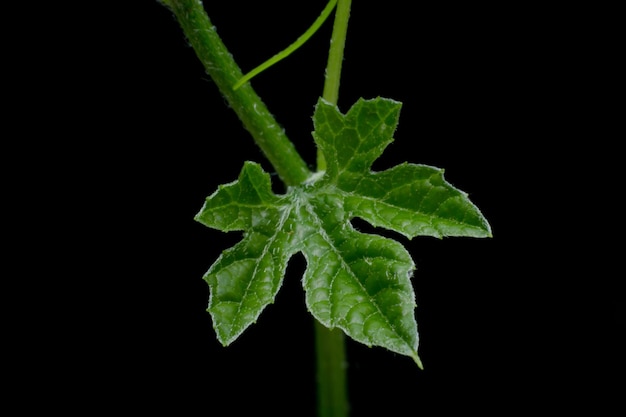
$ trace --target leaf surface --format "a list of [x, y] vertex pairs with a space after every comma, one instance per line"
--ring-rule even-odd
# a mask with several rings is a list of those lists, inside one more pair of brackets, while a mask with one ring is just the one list
[[441, 168], [405, 163], [381, 172], [373, 172], [371, 166], [393, 139], [402, 103], [378, 97], [372, 100], [360, 100], [345, 114], [320, 98], [314, 113], [314, 140], [327, 161], [327, 170], [313, 175], [307, 183], [289, 189], [285, 195], [272, 193], [269, 175], [256, 163], [246, 162], [237, 181], [220, 187], [209, 197], [195, 219], [204, 225], [224, 231], [244, 231], [242, 240], [219, 257], [204, 276], [210, 288], [209, 310], [219, 340], [225, 345], [231, 343], [251, 324], [255, 322], [265, 307], [273, 302], [282, 283], [288, 260], [296, 253], [303, 252], [307, 265], [302, 281], [307, 308], [316, 319], [329, 328], [339, 327], [352, 339], [370, 346], [379, 346], [413, 358], [419, 366], [417, 325], [414, 317], [415, 295], [410, 280], [415, 266], [408, 252], [399, 242], [379, 235], [361, 233], [353, 228], [351, 220], [357, 216], [376, 226], [396, 231], [410, 238], [420, 235], [439, 237], [449, 236], [491, 237], [490, 225], [465, 194], [445, 181]]

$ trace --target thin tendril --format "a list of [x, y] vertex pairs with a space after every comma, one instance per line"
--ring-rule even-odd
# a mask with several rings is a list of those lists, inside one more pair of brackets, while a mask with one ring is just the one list
[[246, 74], [232, 86], [233, 90], [236, 90], [252, 78], [271, 66], [290, 55], [307, 41], [322, 25], [329, 16], [337, 4], [337, 0], [330, 0], [319, 16], [309, 28], [306, 32], [301, 35], [296, 41], [283, 50], [255, 68]]

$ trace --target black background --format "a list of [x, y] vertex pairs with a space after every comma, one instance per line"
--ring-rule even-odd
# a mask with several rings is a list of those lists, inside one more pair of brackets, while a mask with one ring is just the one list
[[[433, 416], [469, 413], [500, 415], [541, 410], [557, 413], [586, 410], [593, 415], [617, 415], [623, 408], [624, 342], [623, 271], [610, 265], [622, 248], [609, 237], [618, 232], [618, 190], [608, 182], [617, 175], [612, 147], [620, 137], [606, 126], [618, 114], [610, 104], [616, 59], [608, 43], [616, 29], [598, 15], [581, 10], [529, 5], [425, 4], [393, 0], [385, 2], [355, 1], [352, 7], [338, 107], [345, 112], [357, 98], [389, 97], [404, 103], [394, 141], [374, 167], [380, 170], [405, 161], [445, 168], [447, 181], [465, 191], [492, 224], [493, 239], [396, 238], [406, 245], [418, 266], [413, 281], [419, 307], [416, 311], [424, 371], [418, 370], [409, 358], [347, 341], [350, 398], [353, 417], [398, 414]], [[56, 71], [31, 77], [32, 84], [46, 81], [36, 102], [47, 130], [57, 133], [32, 151], [38, 160], [53, 152], [62, 157], [36, 181], [33, 217], [52, 227], [30, 252], [46, 254], [70, 242], [41, 269], [44, 292], [60, 294], [38, 311], [34, 294], [23, 310], [36, 311], [35, 327], [25, 331], [37, 340], [33, 364], [16, 386], [41, 388], [47, 407], [89, 413], [106, 410], [188, 416], [263, 414], [293, 416], [315, 416], [315, 372], [312, 319], [306, 311], [300, 281], [304, 260], [294, 257], [276, 301], [234, 344], [223, 348], [216, 339], [206, 308], [209, 290], [201, 277], [222, 250], [236, 243], [241, 236], [207, 229], [192, 218], [219, 184], [235, 180], [245, 159], [260, 162], [269, 173], [272, 169], [204, 71], [171, 13], [155, 0], [120, 6], [103, 5], [66, 24], [62, 18], [34, 44], [43, 51], [38, 64]], [[210, 17], [243, 71], [249, 70], [295, 40], [322, 10], [325, 1], [269, 2], [204, 2]], [[328, 22], [307, 44], [251, 82], [308, 163], [314, 164], [311, 114], [321, 92], [331, 26]]]

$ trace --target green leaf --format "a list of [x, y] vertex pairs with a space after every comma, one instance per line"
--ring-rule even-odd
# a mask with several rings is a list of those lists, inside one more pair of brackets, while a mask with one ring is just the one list
[[420, 235], [439, 237], [448, 236], [489, 237], [491, 233], [489, 224], [465, 194], [444, 181], [442, 169], [405, 163], [381, 172], [373, 172], [370, 167], [393, 139], [401, 104], [392, 100], [379, 98], [371, 100], [359, 100], [344, 116], [335, 106], [319, 99], [314, 114], [314, 139], [327, 161], [327, 170], [313, 175], [306, 184], [289, 188], [287, 194], [278, 196], [272, 192], [269, 176], [256, 163], [246, 162], [237, 181], [220, 187], [209, 197], [195, 219], [206, 225], [224, 231], [243, 230], [243, 239], [232, 248], [225, 250], [204, 276], [210, 288], [209, 310], [219, 340], [225, 345], [231, 343], [251, 324], [255, 322], [265, 307], [273, 302], [282, 282], [288, 260], [296, 253], [303, 252], [307, 265], [302, 281], [307, 308], [316, 319], [329, 328], [339, 327], [352, 339], [370, 346], [379, 346], [413, 358], [419, 366], [417, 325], [414, 317], [415, 295], [410, 280], [415, 266], [408, 252], [398, 241], [376, 235], [357, 232], [350, 221], [357, 216], [376, 226], [396, 231], [410, 238]]
[[202, 209], [196, 216], [196, 220], [210, 227], [225, 231], [241, 230], [245, 231], [244, 238], [235, 246], [223, 252], [204, 277], [211, 290], [208, 310], [211, 314], [218, 339], [225, 345], [231, 343], [253, 322], [257, 319], [263, 309], [272, 302], [282, 282], [287, 262], [293, 253], [289, 251], [289, 232], [286, 228], [286, 222], [290, 217], [289, 204], [272, 193], [269, 176], [256, 163], [246, 162], [237, 181], [220, 187], [214, 194], [208, 197]]
[[346, 206], [356, 217], [360, 217], [373, 225], [390, 229], [412, 238], [419, 235], [439, 237], [452, 236], [491, 237], [490, 226], [477, 207], [470, 202], [466, 194], [447, 183], [443, 177], [443, 170], [425, 165], [403, 164], [379, 173], [371, 172], [371, 165], [393, 140], [392, 136], [397, 126], [401, 103], [392, 100], [380, 98], [372, 101], [360, 100], [343, 117], [336, 107], [322, 101], [317, 104], [314, 120], [314, 138], [327, 160], [329, 181], [346, 194]]

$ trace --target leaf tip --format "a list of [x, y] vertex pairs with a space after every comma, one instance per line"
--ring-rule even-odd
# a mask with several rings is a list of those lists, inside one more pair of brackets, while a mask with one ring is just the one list
[[485, 217], [481, 214], [482, 219], [483, 223], [481, 227], [480, 233], [475, 237], [484, 238], [493, 238], [493, 234], [492, 229], [490, 224]]
[[412, 357], [416, 364], [420, 370], [424, 370], [423, 364], [417, 353], [415, 353]]

